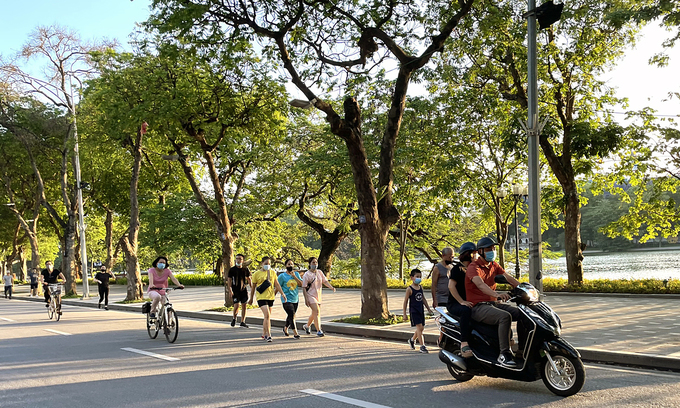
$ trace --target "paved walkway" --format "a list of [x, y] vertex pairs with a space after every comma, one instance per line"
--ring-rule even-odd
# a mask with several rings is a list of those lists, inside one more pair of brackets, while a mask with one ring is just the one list
[[[657, 356], [680, 358], [680, 319], [677, 314], [680, 309], [680, 297], [663, 295], [605, 295], [555, 294], [548, 293], [544, 300], [558, 313], [563, 323], [562, 335], [576, 347], [615, 352], [640, 353]], [[224, 305], [223, 287], [188, 287], [183, 291], [174, 291], [170, 296], [176, 310], [197, 312]], [[322, 324], [341, 317], [360, 314], [360, 291], [351, 289], [339, 290], [335, 293], [325, 288], [323, 293]], [[401, 314], [404, 294], [402, 290], [388, 290], [389, 306], [392, 313]], [[126, 287], [120, 285], [111, 285], [110, 303], [124, 299]], [[277, 297], [272, 318], [284, 320], [286, 316]], [[409, 323], [379, 328], [386, 331], [396, 331], [411, 330]], [[296, 321], [303, 322], [309, 315], [309, 310], [301, 303]], [[28, 292], [28, 286], [17, 286], [16, 297], [26, 297]], [[248, 310], [248, 317], [263, 317], [259, 309]], [[437, 329], [434, 323], [426, 325], [426, 333], [436, 334]], [[96, 287], [90, 289], [94, 297], [83, 302], [97, 304]]]

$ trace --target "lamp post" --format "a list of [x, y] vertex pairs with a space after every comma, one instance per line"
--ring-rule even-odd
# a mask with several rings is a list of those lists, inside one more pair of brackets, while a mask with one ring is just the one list
[[528, 195], [527, 187], [523, 187], [517, 184], [513, 183], [512, 188], [513, 193], [512, 193], [515, 200], [514, 205], [514, 213], [515, 235], [515, 253], [516, 257], [515, 268], [515, 278], [519, 280], [520, 276], [519, 251], [519, 231], [517, 213], [517, 205], [520, 201], [525, 202]]

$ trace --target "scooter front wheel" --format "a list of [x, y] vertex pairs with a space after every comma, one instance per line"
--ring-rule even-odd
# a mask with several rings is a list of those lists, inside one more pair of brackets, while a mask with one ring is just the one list
[[565, 354], [557, 353], [551, 355], [555, 367], [549, 362], [547, 358], [542, 362], [542, 379], [546, 387], [552, 392], [557, 395], [565, 397], [573, 395], [580, 391], [585, 382], [585, 369], [581, 360]]

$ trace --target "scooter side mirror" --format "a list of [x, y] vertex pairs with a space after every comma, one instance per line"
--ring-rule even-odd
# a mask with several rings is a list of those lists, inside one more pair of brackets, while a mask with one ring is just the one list
[[502, 284], [509, 284], [509, 283], [504, 275], [496, 275], [494, 278], [495, 283]]

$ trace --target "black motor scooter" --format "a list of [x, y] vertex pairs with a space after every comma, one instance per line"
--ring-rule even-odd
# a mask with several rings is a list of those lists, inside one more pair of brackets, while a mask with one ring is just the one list
[[525, 343], [518, 348], [524, 350], [522, 359], [516, 359], [517, 367], [511, 368], [500, 365], [496, 360], [500, 352], [497, 327], [472, 321], [472, 334], [468, 341], [474, 357], [462, 358], [460, 348], [460, 326], [456, 316], [449, 315], [445, 308], [435, 308], [441, 315], [436, 320], [440, 333], [440, 345], [439, 359], [446, 364], [451, 375], [457, 380], [463, 382], [481, 375], [531, 382], [541, 379], [550, 391], [560, 396], [571, 396], [580, 391], [585, 382], [585, 369], [578, 351], [570, 344], [560, 337], [561, 329], [561, 322], [557, 314], [547, 305], [539, 300], [539, 292], [529, 283], [522, 283], [510, 292], [511, 297], [510, 301], [514, 301], [521, 312], [521, 321], [527, 333]]

